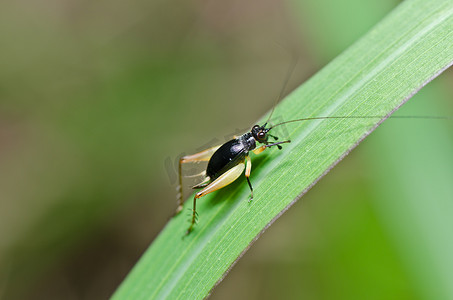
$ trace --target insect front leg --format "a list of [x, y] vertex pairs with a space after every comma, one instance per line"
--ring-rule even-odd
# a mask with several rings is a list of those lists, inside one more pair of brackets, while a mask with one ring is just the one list
[[275, 146], [279, 147], [280, 150], [281, 148], [280, 144], [286, 143], [290, 143], [292, 141], [288, 140], [286, 141], [278, 142], [264, 145], [257, 148], [253, 150], [252, 150], [255, 154], [259, 154], [265, 150], [267, 148], [271, 148], [269, 147]]
[[216, 150], [221, 146], [219, 144], [218, 146], [212, 147], [192, 155], [184, 156], [180, 158], [179, 163], [179, 175], [178, 198], [178, 205], [176, 210], [175, 215], [179, 213], [182, 210], [184, 201], [183, 195], [182, 172], [182, 164], [191, 162], [195, 162], [208, 161]]
[[196, 194], [193, 201], [193, 208], [191, 224], [186, 233], [186, 235], [193, 231], [193, 228], [196, 222], [196, 200], [201, 197], [206, 195], [230, 184], [238, 178], [243, 172], [245, 167], [244, 162], [242, 162], [227, 171], [221, 175], [213, 181], [202, 190], [197, 193]]

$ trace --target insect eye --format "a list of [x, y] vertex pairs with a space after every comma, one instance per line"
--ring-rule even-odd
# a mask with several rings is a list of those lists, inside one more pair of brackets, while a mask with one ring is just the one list
[[260, 131], [257, 136], [259, 137], [257, 138], [264, 139], [265, 137], [265, 133], [262, 131]]

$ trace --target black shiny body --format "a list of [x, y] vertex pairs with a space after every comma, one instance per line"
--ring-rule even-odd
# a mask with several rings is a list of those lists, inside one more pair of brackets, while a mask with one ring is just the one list
[[213, 181], [228, 170], [242, 162], [244, 162], [245, 158], [248, 154], [248, 152], [256, 148], [256, 141], [254, 137], [251, 132], [249, 132], [235, 139], [229, 141], [224, 144], [213, 154], [208, 163], [206, 174]]

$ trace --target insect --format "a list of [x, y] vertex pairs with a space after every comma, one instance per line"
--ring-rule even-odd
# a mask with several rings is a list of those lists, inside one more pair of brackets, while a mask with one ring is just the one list
[[[253, 199], [253, 188], [250, 181], [251, 167], [252, 166], [249, 152], [251, 151], [258, 155], [266, 149], [275, 146], [280, 150], [282, 149], [281, 144], [290, 143], [290, 140], [276, 142], [278, 138], [268, 132], [275, 127], [284, 124], [285, 122], [269, 127], [267, 127], [276, 105], [281, 98], [286, 87], [288, 81], [294, 69], [296, 64], [292, 64], [288, 71], [282, 88], [275, 104], [268, 118], [267, 122], [263, 125], [254, 125], [250, 131], [223, 144], [205, 150], [195, 154], [181, 157], [179, 161], [179, 193], [178, 206], [176, 210], [177, 215], [182, 209], [184, 204], [182, 189], [182, 164], [192, 162], [208, 161], [207, 169], [201, 173], [204, 178], [201, 182], [193, 187], [193, 189], [203, 189], [196, 193], [193, 200], [193, 205], [191, 223], [186, 233], [189, 234], [193, 229], [197, 219], [196, 204], [197, 199], [210, 193], [220, 189], [232, 183], [245, 171], [245, 176], [251, 192], [250, 201]], [[268, 138], [273, 138], [275, 142], [270, 142]]]
[[[231, 140], [220, 146], [213, 147], [192, 155], [182, 157], [179, 162], [179, 170], [180, 186], [182, 186], [182, 179], [181, 172], [183, 163], [192, 162], [204, 161], [208, 160], [207, 169], [202, 173], [204, 180], [193, 187], [195, 189], [202, 188], [202, 190], [196, 193], [193, 202], [192, 218], [190, 227], [187, 231], [187, 235], [192, 231], [196, 221], [196, 200], [201, 197], [217, 190], [230, 184], [234, 181], [245, 171], [245, 176], [251, 192], [250, 200], [253, 200], [253, 188], [249, 178], [251, 173], [251, 160], [249, 154], [250, 151], [258, 154], [271, 147], [276, 146], [282, 150], [281, 144], [290, 142], [290, 140], [270, 143], [269, 137], [278, 140], [278, 138], [268, 132], [274, 127], [267, 128], [267, 122], [262, 126], [258, 125], [254, 125], [249, 132]], [[177, 213], [181, 211], [183, 206], [183, 201], [182, 196], [180, 196]], [[259, 144], [264, 145], [256, 147]]]
[[[182, 165], [186, 163], [208, 161], [207, 169], [198, 175], [205, 177], [202, 181], [193, 187], [193, 189], [202, 189], [194, 195], [191, 223], [185, 235], [192, 233], [197, 220], [196, 203], [198, 199], [210, 193], [220, 189], [232, 183], [245, 171], [245, 176], [251, 193], [250, 202], [253, 198], [253, 187], [250, 180], [252, 165], [249, 152], [258, 154], [269, 148], [276, 146], [280, 151], [282, 148], [282, 144], [291, 142], [290, 140], [278, 141], [278, 137], [269, 133], [272, 129], [278, 126], [289, 123], [312, 120], [331, 119], [382, 119], [390, 116], [333, 116], [315, 117], [296, 119], [279, 123], [268, 127], [269, 122], [275, 108], [275, 105], [264, 125], [254, 125], [250, 131], [227, 142], [222, 145], [215, 146], [195, 154], [181, 157], [179, 161], [179, 193], [178, 206], [176, 210], [176, 215], [183, 209], [182, 182]], [[434, 119], [451, 119], [451, 117], [409, 116], [392, 116], [389, 118], [411, 118]], [[288, 79], [292, 72], [292, 70], [288, 73], [283, 87], [277, 100], [277, 104], [285, 89]], [[270, 137], [274, 140], [270, 142]]]

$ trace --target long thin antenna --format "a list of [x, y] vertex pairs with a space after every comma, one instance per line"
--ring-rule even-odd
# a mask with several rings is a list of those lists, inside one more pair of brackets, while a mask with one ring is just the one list
[[267, 124], [270, 120], [277, 105], [282, 98], [285, 91], [290, 78], [291, 78], [293, 71], [294, 71], [298, 61], [298, 58], [294, 58], [289, 68], [285, 77], [284, 83], [281, 90], [280, 91], [279, 95], [276, 100], [271, 112], [264, 126], [268, 125]]
[[269, 130], [275, 127], [285, 124], [295, 122], [312, 120], [331, 119], [382, 119], [386, 117], [388, 118], [397, 119], [426, 119], [449, 120], [453, 120], [453, 116], [340, 116], [327, 116], [323, 117], [312, 117], [292, 120], [279, 123], [269, 128]]

